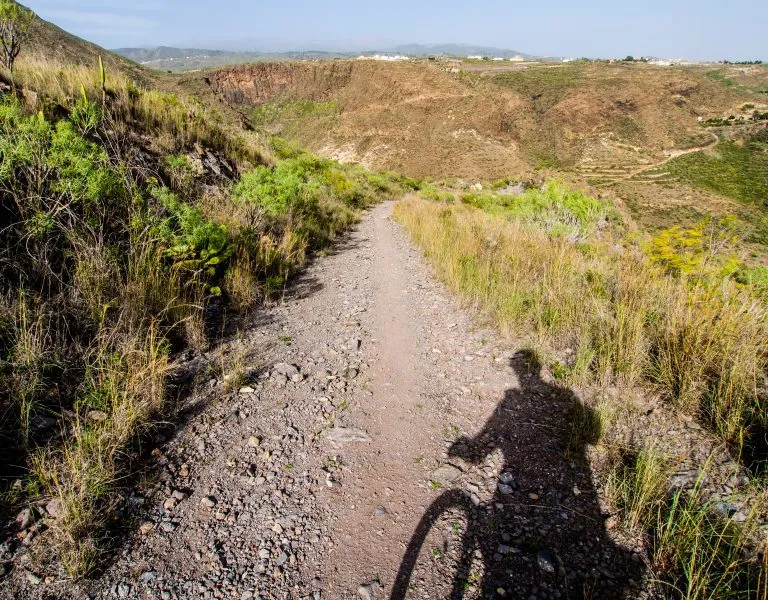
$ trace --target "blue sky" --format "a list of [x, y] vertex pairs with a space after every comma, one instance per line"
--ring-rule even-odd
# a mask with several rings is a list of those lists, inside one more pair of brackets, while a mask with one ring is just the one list
[[478, 0], [392, 0], [385, 2], [366, 0], [295, 0], [289, 1], [173, 0], [21, 0], [41, 16], [78, 35], [109, 48], [164, 45], [249, 50], [325, 49], [338, 50], [382, 49], [401, 43], [465, 43], [501, 47], [539, 55], [578, 57], [616, 57], [628, 54], [697, 59], [768, 59], [768, 16], [765, 0], [741, 0], [732, 4], [706, 0], [598, 0], [587, 3], [564, 0], [536, 0], [525, 2]]

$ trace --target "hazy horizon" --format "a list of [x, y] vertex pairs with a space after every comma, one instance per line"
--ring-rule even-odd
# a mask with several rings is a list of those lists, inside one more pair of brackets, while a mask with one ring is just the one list
[[761, 30], [765, 25], [758, 19], [741, 16], [761, 13], [762, 2], [744, 0], [732, 18], [725, 14], [720, 2], [683, 0], [672, 5], [656, 0], [640, 5], [621, 5], [605, 0], [577, 5], [560, 0], [516, 7], [487, 0], [479, 0], [469, 5], [456, 0], [428, 1], [416, 5], [400, 0], [363, 6], [346, 0], [329, 0], [322, 5], [305, 0], [282, 4], [243, 6], [230, 0], [213, 3], [209, 0], [124, 1], [120, 0], [27, 0], [27, 4], [43, 18], [73, 33], [108, 48], [163, 46], [238, 51], [314, 51], [351, 52], [388, 49], [405, 44], [452, 44], [493, 47], [542, 56], [610, 58], [629, 55], [704, 60], [759, 60], [768, 58], [768, 38]]

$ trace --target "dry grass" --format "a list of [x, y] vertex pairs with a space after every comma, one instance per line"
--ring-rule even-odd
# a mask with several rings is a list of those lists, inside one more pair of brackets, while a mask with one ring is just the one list
[[643, 249], [607, 231], [576, 243], [561, 235], [554, 235], [534, 222], [505, 219], [463, 205], [434, 203], [411, 197], [397, 205], [396, 215], [437, 268], [439, 275], [469, 303], [489, 313], [503, 330], [531, 336], [533, 344], [554, 362], [562, 348], [572, 348], [567, 364], [556, 364], [567, 380], [578, 382], [653, 382], [669, 400], [695, 415], [738, 449], [768, 424], [768, 409], [759, 401], [768, 364], [768, 316], [766, 306], [746, 287], [726, 278], [713, 282], [669, 275], [651, 264]]
[[[704, 228], [684, 234], [684, 248], [672, 249], [680, 231], [669, 232], [649, 246], [632, 241], [617, 227], [563, 229], [562, 224], [573, 226], [582, 203], [539, 205], [550, 214], [529, 215], [530, 197], [519, 198], [508, 205], [500, 201], [472, 202], [484, 209], [411, 197], [398, 203], [395, 214], [435, 266], [441, 278], [471, 304], [488, 313], [501, 328], [519, 335], [530, 335], [534, 346], [550, 359], [554, 376], [564, 381], [579, 383], [650, 383], [680, 409], [692, 413], [738, 451], [760, 441], [768, 423], [768, 409], [762, 400], [768, 363], [768, 316], [766, 306], [751, 287], [740, 285], [727, 275], [734, 264], [728, 253], [720, 260], [713, 248], [726, 248], [729, 237]], [[665, 595], [688, 600], [768, 597], [765, 567], [760, 558], [758, 516], [764, 512], [764, 502], [753, 501], [745, 523], [737, 524], [720, 514], [702, 491], [703, 474], [690, 493], [668, 490], [674, 465], [651, 448], [632, 456], [623, 450], [609, 471], [605, 493], [620, 514], [625, 528], [645, 540], [656, 580]], [[606, 406], [593, 411], [577, 403], [570, 417], [569, 442], [580, 447], [583, 439], [599, 441], [612, 416]], [[556, 359], [566, 345], [572, 350], [563, 363]], [[701, 242], [700, 231], [708, 231], [707, 243]]]
[[167, 346], [159, 332], [158, 324], [150, 323], [144, 335], [122, 342], [120, 329], [102, 330], [94, 344], [85, 391], [81, 402], [92, 410], [82, 412], [62, 426], [70, 432], [61, 448], [41, 450], [33, 456], [31, 470], [45, 492], [56, 504], [54, 525], [55, 547], [62, 564], [70, 575], [78, 576], [90, 571], [99, 555], [100, 529], [106, 516], [105, 507], [112, 505], [119, 475], [124, 468], [125, 453], [131, 443], [163, 408], [165, 375], [169, 368]]
[[250, 255], [240, 252], [234, 259], [225, 276], [224, 285], [233, 308], [238, 311], [243, 312], [255, 307], [260, 297], [260, 286], [256, 276], [257, 269]]
[[53, 339], [55, 329], [52, 325], [54, 319], [46, 307], [27, 300], [22, 289], [15, 304], [15, 309], [10, 330], [10, 360], [12, 367], [12, 374], [10, 378], [10, 389], [24, 444], [29, 444], [31, 440], [32, 419], [38, 411], [41, 397], [46, 388], [45, 373], [50, 364], [56, 360]]
[[760, 503], [754, 503], [744, 523], [738, 524], [718, 513], [714, 504], [704, 498], [702, 484], [706, 476], [706, 464], [691, 491], [669, 490], [669, 478], [675, 466], [653, 449], [647, 449], [635, 455], [627, 454], [617, 458], [608, 476], [605, 489], [607, 496], [620, 515], [624, 529], [644, 539], [650, 554], [653, 573], [664, 596], [694, 600], [722, 598], [765, 598], [768, 593], [767, 571], [760, 554], [763, 549], [755, 541], [764, 538], [758, 532]]
[[[259, 138], [231, 125], [211, 107], [194, 96], [141, 87], [121, 71], [106, 71], [107, 107], [114, 125], [124, 132], [140, 130], [152, 134], [162, 152], [173, 153], [187, 149], [198, 143], [205, 147], [219, 151], [237, 161], [246, 161], [253, 165], [271, 161], [269, 152]], [[94, 102], [102, 97], [99, 65], [88, 66], [60, 63], [34, 56], [20, 59], [17, 68], [17, 80], [21, 85], [65, 106], [71, 106], [84, 94]]]

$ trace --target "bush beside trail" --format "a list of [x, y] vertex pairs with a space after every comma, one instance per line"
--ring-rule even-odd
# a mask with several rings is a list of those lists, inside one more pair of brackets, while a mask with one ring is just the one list
[[[73, 577], [88, 572], [97, 563], [106, 527], [123, 479], [130, 472], [139, 440], [170, 409], [166, 381], [180, 349], [202, 349], [216, 343], [216, 309], [245, 312], [278, 293], [312, 253], [332, 244], [370, 203], [399, 194], [412, 182], [394, 176], [373, 174], [296, 151], [267, 165], [271, 150], [246, 137], [208, 124], [171, 97], [154, 91], [133, 92], [126, 81], [97, 100], [98, 90], [84, 86], [70, 95], [41, 74], [36, 78], [20, 69], [19, 80], [39, 82], [39, 110], [29, 111], [13, 94], [0, 98], [0, 221], [4, 227], [0, 255], [0, 433], [9, 452], [0, 468], [17, 481], [3, 496], [8, 508], [32, 501], [55, 504], [53, 524], [45, 533], [63, 566]], [[161, 98], [159, 106], [148, 102], [148, 98]]]

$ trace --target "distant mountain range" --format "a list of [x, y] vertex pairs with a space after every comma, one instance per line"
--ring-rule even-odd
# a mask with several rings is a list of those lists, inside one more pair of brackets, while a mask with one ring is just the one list
[[533, 56], [525, 53], [514, 50], [483, 46], [460, 44], [434, 44], [430, 45], [418, 44], [408, 44], [395, 47], [392, 51], [402, 54], [417, 56], [429, 56], [427, 55], [464, 57], [471, 56], [484, 56], [491, 57], [512, 58], [518, 56], [525, 58], [533, 58]]
[[480, 46], [457, 44], [405, 44], [388, 49], [345, 52], [303, 51], [281, 52], [261, 52], [257, 51], [245, 52], [190, 48], [180, 48], [163, 46], [152, 48], [120, 48], [112, 51], [117, 54], [152, 68], [177, 72], [227, 65], [269, 60], [297, 60], [347, 58], [363, 55], [386, 54], [397, 54], [417, 57], [430, 56], [454, 56], [458, 57], [481, 56], [508, 58], [519, 56], [525, 58], [532, 58], [530, 55], [512, 50]]
[[291, 60], [328, 59], [348, 57], [350, 54], [318, 51], [286, 52], [281, 53], [263, 52], [240, 52], [219, 50], [167, 47], [163, 46], [154, 48], [121, 48], [112, 50], [114, 53], [151, 68], [176, 72], [180, 72], [219, 66], [271, 60]]

